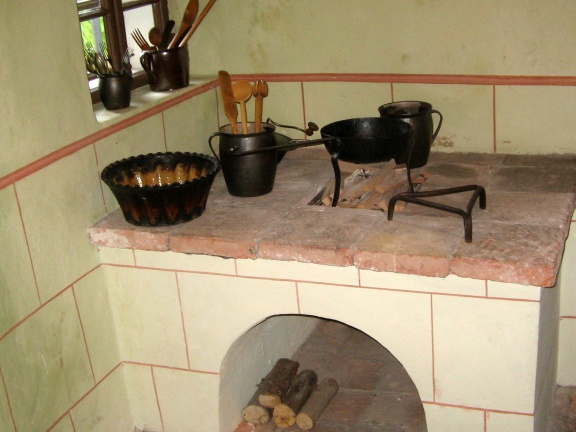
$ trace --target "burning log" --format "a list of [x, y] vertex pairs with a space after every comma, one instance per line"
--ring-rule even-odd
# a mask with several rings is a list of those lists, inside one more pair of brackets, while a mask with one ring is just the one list
[[317, 389], [313, 391], [309, 398], [296, 417], [296, 422], [299, 428], [303, 430], [308, 430], [312, 429], [325, 409], [336, 394], [338, 392], [339, 388], [337, 381], [331, 378], [324, 379]]
[[242, 411], [242, 416], [244, 420], [250, 423], [255, 424], [265, 424], [269, 422], [271, 418], [269, 409], [260, 405], [259, 400], [262, 390], [262, 389], [259, 385], [254, 394], [246, 406]]
[[261, 392], [258, 399], [261, 406], [268, 408], [273, 408], [280, 403], [290, 387], [299, 367], [299, 363], [286, 358], [282, 358], [277, 361], [272, 369], [262, 381], [260, 385], [261, 387]]
[[304, 370], [297, 375], [284, 400], [275, 407], [273, 413], [273, 419], [276, 425], [281, 428], [286, 428], [295, 424], [297, 414], [304, 405], [312, 392], [316, 386], [318, 377], [315, 371], [309, 370]]

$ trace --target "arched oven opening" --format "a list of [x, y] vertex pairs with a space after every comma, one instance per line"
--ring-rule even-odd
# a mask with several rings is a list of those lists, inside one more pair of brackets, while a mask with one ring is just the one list
[[427, 432], [424, 408], [416, 387], [405, 368], [390, 352], [377, 341], [362, 331], [339, 321], [310, 316], [296, 315], [274, 315], [259, 323], [246, 332], [232, 344], [223, 361], [220, 374], [220, 397], [219, 404], [221, 432], [240, 431], [275, 431], [273, 417], [268, 425], [250, 426], [242, 419], [241, 412], [256, 391], [258, 385], [279, 358], [288, 358], [299, 363], [299, 371], [308, 369], [317, 373], [319, 383], [328, 377], [338, 381], [338, 391], [323, 412], [312, 430], [332, 431], [351, 430], [376, 431], [399, 430], [413, 432]]

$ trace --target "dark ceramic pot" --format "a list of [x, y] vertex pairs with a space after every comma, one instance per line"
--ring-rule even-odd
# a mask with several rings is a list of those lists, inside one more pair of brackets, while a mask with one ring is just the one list
[[218, 161], [209, 156], [196, 153], [168, 152], [135, 156], [112, 163], [102, 171], [101, 178], [108, 186], [117, 200], [127, 222], [135, 225], [150, 226], [172, 225], [194, 219], [203, 214], [213, 181], [220, 168]]
[[185, 87], [189, 85], [189, 55], [187, 46], [176, 48], [152, 51], [146, 51], [141, 55], [140, 60], [141, 64], [148, 76], [150, 89], [156, 92], [169, 91]]
[[[432, 105], [426, 102], [416, 101], [400, 101], [383, 105], [378, 108], [381, 118], [398, 119], [404, 121], [412, 126], [413, 134], [413, 148], [410, 154], [410, 148], [408, 148], [399, 156], [394, 159], [399, 164], [407, 162], [410, 156], [410, 168], [416, 168], [424, 166], [428, 160], [432, 143], [436, 138], [441, 126], [443, 118], [439, 111], [432, 109]], [[434, 131], [432, 115], [434, 113], [439, 116], [439, 123]]]
[[106, 109], [111, 110], [116, 110], [126, 108], [130, 105], [131, 95], [132, 77], [130, 73], [124, 73], [120, 74], [99, 76], [99, 89], [101, 101]]

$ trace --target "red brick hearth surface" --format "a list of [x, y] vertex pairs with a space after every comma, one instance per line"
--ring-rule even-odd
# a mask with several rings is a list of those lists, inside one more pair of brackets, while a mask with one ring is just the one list
[[[462, 217], [410, 203], [389, 222], [385, 213], [372, 210], [334, 208], [306, 205], [334, 175], [326, 151], [299, 150], [288, 153], [279, 165], [273, 191], [265, 196], [249, 198], [231, 196], [227, 191], [222, 174], [218, 174], [209, 196], [206, 212], [194, 221], [170, 227], [145, 228], [127, 224], [119, 211], [115, 211], [91, 229], [92, 243], [103, 246], [212, 255], [233, 258], [259, 258], [343, 266], [353, 265], [361, 269], [443, 277], [452, 274], [463, 277], [548, 287], [554, 285], [573, 211], [576, 187], [576, 156], [434, 153], [424, 169], [430, 175], [423, 188], [435, 189], [472, 184], [485, 186], [487, 194], [487, 209], [473, 209], [473, 242], [465, 243]], [[469, 201], [468, 193], [432, 198], [437, 201], [461, 208]]]
[[[332, 376], [340, 383], [340, 389], [312, 431], [319, 432], [427, 432], [423, 409], [415, 387], [400, 363], [385, 349], [378, 343], [360, 331], [333, 321], [322, 322], [293, 358], [299, 361], [302, 369], [311, 369], [316, 371], [320, 377]], [[546, 432], [576, 432], [576, 387], [558, 387], [548, 427]], [[290, 432], [301, 431], [295, 426], [285, 429], [276, 428], [272, 421], [266, 425], [255, 426], [245, 422], [240, 423], [235, 432]]]

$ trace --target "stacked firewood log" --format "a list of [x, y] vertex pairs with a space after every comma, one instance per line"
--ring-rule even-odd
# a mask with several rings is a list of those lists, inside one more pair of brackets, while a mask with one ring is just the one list
[[[353, 171], [344, 178], [340, 190], [337, 206], [345, 208], [357, 208], [387, 211], [389, 200], [398, 193], [408, 191], [408, 183], [406, 170], [405, 166], [398, 166], [392, 160], [382, 166], [355, 166]], [[334, 196], [334, 182], [332, 179], [326, 186], [320, 199], [323, 206], [331, 206]], [[412, 171], [412, 181], [416, 189], [425, 182], [429, 174]], [[350, 169], [349, 164], [341, 163], [343, 178], [346, 173], [345, 169]], [[402, 211], [405, 203], [399, 202], [397, 206], [397, 211]]]
[[261, 381], [252, 397], [242, 412], [243, 420], [256, 425], [267, 424], [272, 420], [277, 428], [284, 429], [294, 425], [303, 431], [312, 429], [325, 409], [338, 391], [339, 387], [338, 383], [332, 378], [326, 378], [318, 386], [318, 377], [315, 371], [306, 369], [298, 372], [299, 363], [290, 359], [280, 358], [275, 364], [271, 371]]

